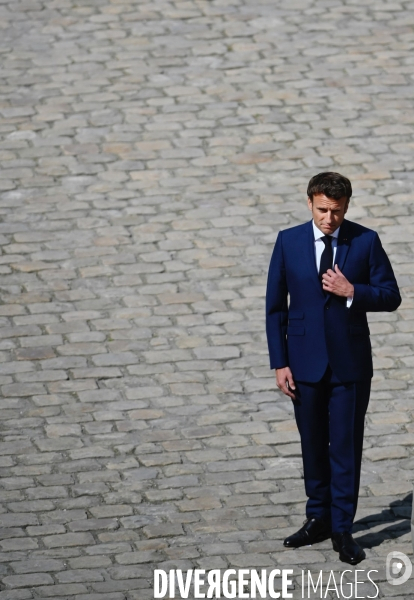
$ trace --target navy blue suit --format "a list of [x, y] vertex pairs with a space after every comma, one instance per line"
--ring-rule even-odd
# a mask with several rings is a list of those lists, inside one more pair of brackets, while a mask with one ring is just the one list
[[357, 506], [365, 413], [367, 408], [373, 371], [369, 330], [366, 313], [370, 311], [395, 311], [402, 301], [391, 265], [376, 232], [345, 219], [340, 226], [335, 262], [344, 275], [354, 286], [354, 295], [351, 307], [347, 307], [346, 299], [323, 291], [317, 272], [312, 221], [279, 232], [269, 267], [266, 297], [266, 328], [271, 370], [290, 366], [296, 386], [295, 415], [301, 438], [306, 492], [308, 496], [307, 517], [317, 516], [332, 521], [333, 531], [350, 531]]

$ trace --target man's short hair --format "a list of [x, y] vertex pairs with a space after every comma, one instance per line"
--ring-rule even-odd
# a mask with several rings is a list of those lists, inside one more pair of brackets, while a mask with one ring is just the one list
[[308, 198], [313, 201], [313, 195], [324, 194], [327, 198], [331, 198], [335, 200], [339, 200], [344, 197], [349, 201], [352, 195], [352, 188], [351, 183], [347, 177], [335, 172], [324, 172], [313, 176], [309, 182], [307, 190]]

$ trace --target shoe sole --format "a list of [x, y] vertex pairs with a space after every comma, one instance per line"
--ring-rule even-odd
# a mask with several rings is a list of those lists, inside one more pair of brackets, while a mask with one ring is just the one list
[[294, 549], [306, 546], [310, 546], [316, 543], [318, 543], [326, 540], [330, 538], [331, 536], [331, 532], [329, 532], [325, 534], [321, 534], [311, 542], [302, 544], [296, 546], [283, 544], [286, 548]]
[[327, 532], [327, 533], [320, 534], [314, 541], [313, 543], [318, 543], [326, 540], [330, 538], [331, 536], [331, 532]]
[[[360, 555], [353, 561], [350, 561], [344, 558], [343, 555], [339, 554], [339, 559], [343, 562], [353, 565], [359, 564], [359, 562], [360, 562], [366, 558], [366, 554], [363, 550]], [[334, 541], [333, 543], [333, 550], [340, 553], [340, 550], [338, 546]]]
[[350, 564], [354, 566], [358, 564], [366, 558], [366, 556], [364, 552], [358, 557], [358, 558], [353, 561], [346, 560], [343, 556], [339, 555], [339, 559], [343, 562]]

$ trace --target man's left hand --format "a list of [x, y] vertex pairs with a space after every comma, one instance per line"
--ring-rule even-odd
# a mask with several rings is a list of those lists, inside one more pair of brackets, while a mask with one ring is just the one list
[[354, 287], [346, 278], [342, 273], [337, 265], [335, 265], [334, 270], [330, 269], [322, 276], [323, 290], [334, 294], [338, 296], [344, 296], [342, 297], [352, 298], [354, 294]]

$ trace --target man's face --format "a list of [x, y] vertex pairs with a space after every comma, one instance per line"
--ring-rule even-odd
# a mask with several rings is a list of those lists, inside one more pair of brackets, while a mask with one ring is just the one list
[[313, 202], [308, 197], [308, 208], [311, 210], [314, 222], [317, 228], [326, 235], [331, 235], [342, 223], [348, 209], [349, 201], [345, 196], [338, 200], [329, 198], [323, 194], [318, 194], [313, 196]]

